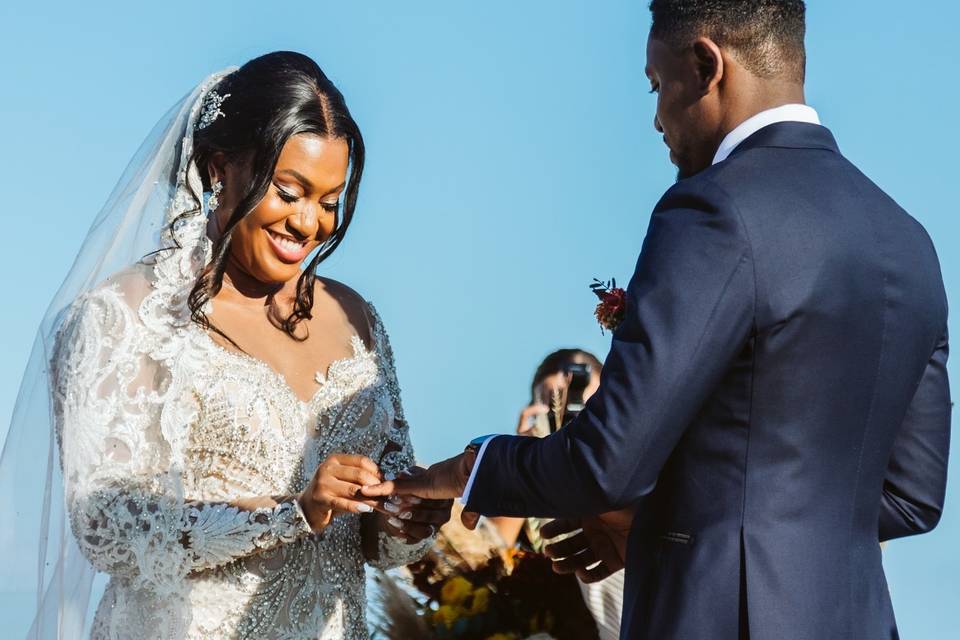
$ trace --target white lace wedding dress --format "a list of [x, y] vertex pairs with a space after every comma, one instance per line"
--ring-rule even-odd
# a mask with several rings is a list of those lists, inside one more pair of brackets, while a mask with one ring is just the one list
[[[153, 265], [140, 264], [86, 293], [73, 304], [59, 334], [52, 364], [55, 417], [71, 528], [86, 558], [111, 578], [93, 621], [92, 638], [152, 638], [367, 639], [360, 515], [339, 516], [319, 535], [312, 534], [293, 495], [303, 490], [319, 462], [332, 453], [363, 454], [381, 462], [384, 471], [395, 471], [414, 463], [387, 335], [371, 307], [372, 346], [354, 336], [354, 355], [317, 374], [318, 390], [310, 402], [303, 402], [277, 373], [261, 361], [222, 348], [184, 314], [183, 294], [194, 270], [176, 250]], [[377, 567], [406, 564], [422, 556], [433, 540], [410, 546], [381, 532]], [[253, 496], [277, 496], [278, 507], [246, 511], [229, 505], [232, 500]]]

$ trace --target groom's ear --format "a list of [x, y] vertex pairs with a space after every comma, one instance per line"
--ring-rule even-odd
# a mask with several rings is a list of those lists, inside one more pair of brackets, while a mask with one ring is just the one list
[[695, 40], [692, 47], [692, 51], [701, 90], [704, 95], [714, 90], [722, 79], [725, 71], [725, 65], [723, 56], [719, 47], [714, 41], [706, 37], [700, 37]]

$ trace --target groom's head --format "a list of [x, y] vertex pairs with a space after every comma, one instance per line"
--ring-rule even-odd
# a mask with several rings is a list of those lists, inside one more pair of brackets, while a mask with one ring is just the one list
[[709, 166], [723, 137], [745, 119], [762, 110], [791, 102], [802, 101], [805, 69], [805, 3], [801, 0], [652, 0], [650, 7], [653, 22], [647, 48], [647, 74], [658, 97], [655, 127], [661, 132], [682, 178], [694, 175]]

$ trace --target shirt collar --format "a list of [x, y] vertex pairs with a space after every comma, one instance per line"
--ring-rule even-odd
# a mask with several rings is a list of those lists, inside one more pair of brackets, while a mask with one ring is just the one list
[[802, 104], [788, 104], [763, 111], [749, 118], [734, 129], [722, 140], [713, 160], [713, 165], [726, 160], [733, 151], [746, 139], [761, 129], [773, 124], [781, 122], [797, 122], [821, 125], [818, 114], [812, 107]]

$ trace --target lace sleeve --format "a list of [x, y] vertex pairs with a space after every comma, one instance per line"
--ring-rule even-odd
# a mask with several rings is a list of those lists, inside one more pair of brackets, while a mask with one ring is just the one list
[[[376, 310], [371, 303], [369, 307], [372, 318], [373, 332], [378, 358], [384, 371], [392, 403], [394, 418], [388, 434], [388, 442], [380, 461], [380, 467], [384, 474], [396, 474], [403, 470], [415, 465], [415, 457], [409, 434], [409, 429], [403, 410], [393, 354], [388, 335]], [[412, 563], [422, 558], [435, 541], [435, 536], [411, 545], [382, 531], [379, 534], [379, 551], [377, 559], [369, 564], [381, 569], [387, 569]]]
[[51, 370], [55, 418], [67, 507], [73, 533], [84, 555], [99, 570], [163, 592], [172, 592], [189, 572], [211, 568], [304, 535], [311, 531], [296, 500], [282, 502], [274, 507], [247, 511], [228, 504], [199, 502], [183, 497], [179, 473], [182, 467], [170, 434], [183, 431], [198, 415], [193, 395], [180, 391], [176, 373], [154, 356], [159, 347], [156, 334], [145, 330], [118, 286], [101, 288], [78, 299], [71, 308], [57, 336]]

